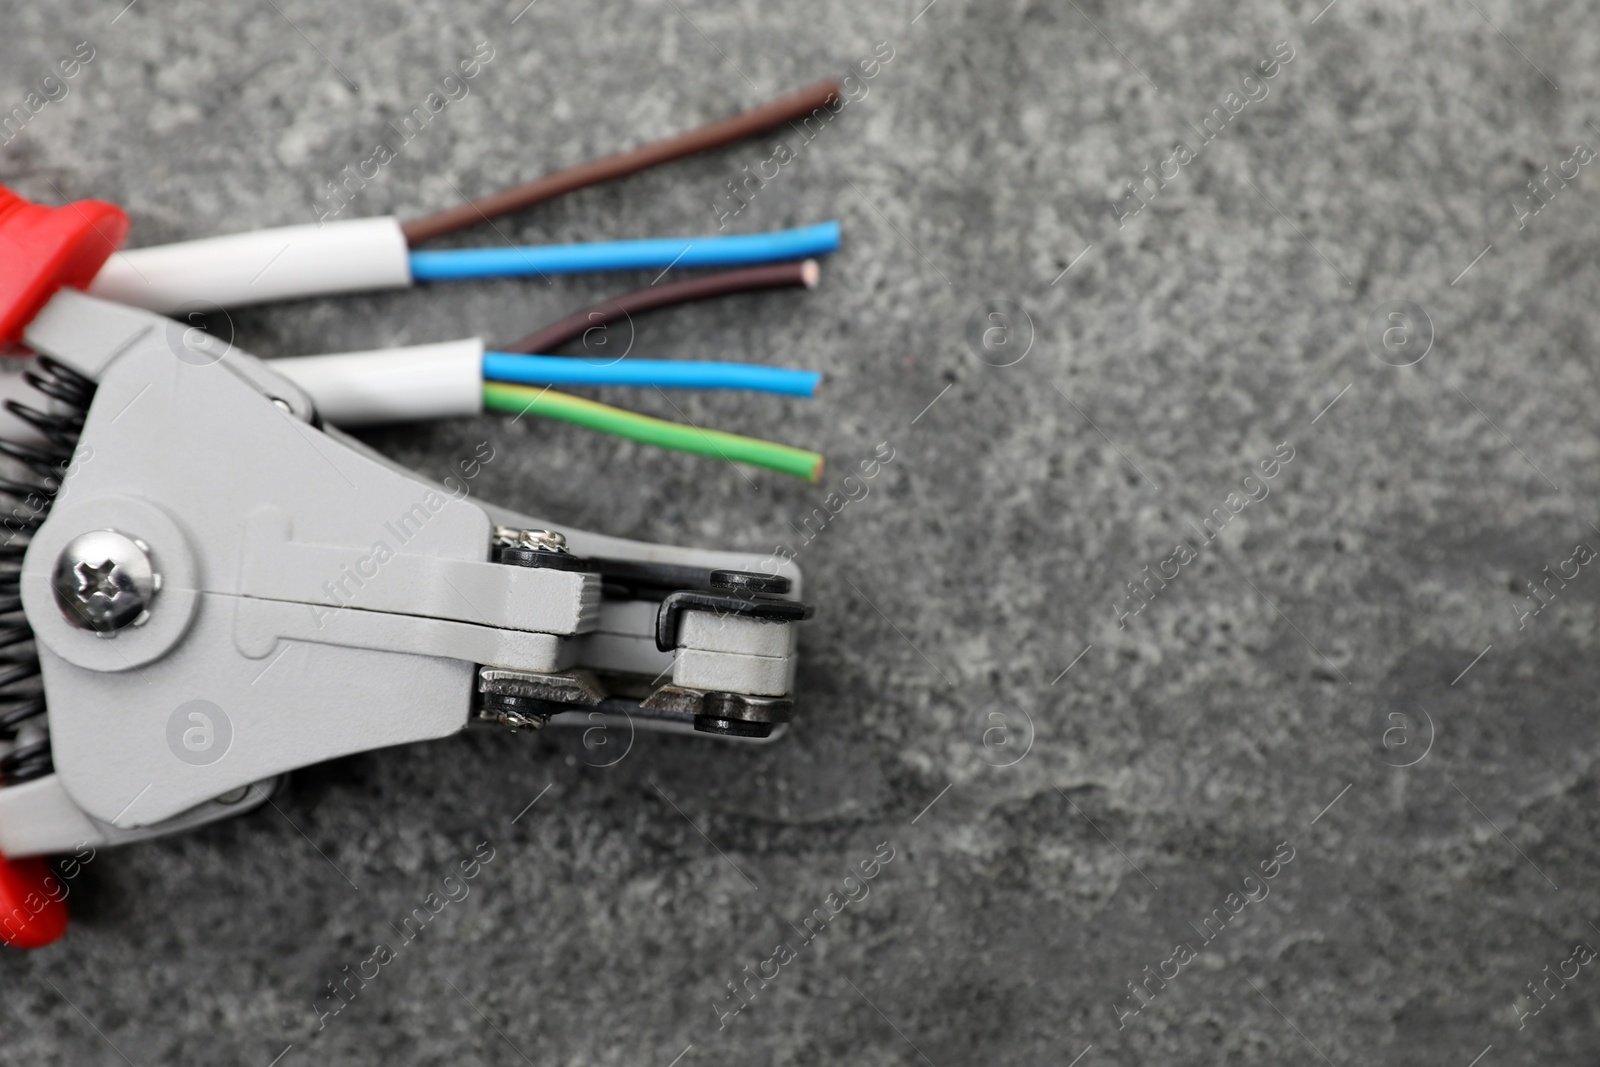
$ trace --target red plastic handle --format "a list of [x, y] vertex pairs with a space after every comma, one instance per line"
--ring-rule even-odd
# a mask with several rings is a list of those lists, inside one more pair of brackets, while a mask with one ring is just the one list
[[68, 925], [68, 910], [65, 900], [65, 886], [43, 858], [7, 859], [0, 857], [0, 941], [13, 948], [30, 949], [43, 947], [63, 937]]
[[33, 204], [0, 185], [0, 342], [18, 341], [26, 325], [62, 286], [86, 288], [127, 234], [129, 221], [121, 209], [112, 204], [93, 200], [78, 201], [56, 209]]

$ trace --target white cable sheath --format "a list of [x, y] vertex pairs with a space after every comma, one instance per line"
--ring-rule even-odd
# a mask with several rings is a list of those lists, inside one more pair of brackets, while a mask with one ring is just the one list
[[483, 411], [482, 339], [473, 338], [458, 341], [348, 353], [275, 359], [268, 365], [304, 389], [311, 397], [320, 415], [327, 421], [345, 427], [379, 423], [422, 420], [479, 414]]
[[165, 314], [192, 311], [212, 312], [218, 309], [338, 292], [407, 287], [412, 283], [408, 245], [397, 218], [377, 217], [284, 227], [131, 250], [112, 255], [88, 289], [95, 296]]

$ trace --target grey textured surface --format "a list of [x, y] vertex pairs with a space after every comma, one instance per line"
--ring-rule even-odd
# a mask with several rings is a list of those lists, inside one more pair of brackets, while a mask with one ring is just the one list
[[[275, 810], [169, 841], [101, 853], [73, 884], [74, 930], [47, 951], [0, 957], [0, 1062], [561, 1064], [1081, 1063], [1581, 1063], [1600, 1052], [1600, 972], [1587, 966], [1519, 1029], [1518, 996], [1600, 931], [1595, 641], [1600, 579], [1587, 567], [1519, 627], [1524, 583], [1599, 540], [1594, 167], [1518, 228], [1526, 181], [1600, 140], [1594, 8], [1579, 3], [1486, 1], [1201, 4], [895, 3], [717, 4], [415, 3], [361, 9], [119, 1], [10, 8], [0, 49], [5, 110], [82, 39], [97, 57], [0, 155], [5, 182], [40, 200], [100, 196], [128, 207], [139, 244], [310, 219], [312, 198], [483, 39], [496, 58], [348, 210], [410, 214], [697, 123], [844, 69], [887, 40], [894, 60], [732, 225], [742, 232], [841, 217], [846, 240], [816, 292], [735, 299], [640, 320], [636, 353], [760, 359], [826, 370], [831, 382], [815, 403], [692, 394], [674, 401], [694, 421], [819, 447], [834, 464], [820, 487], [548, 425], [491, 418], [367, 435], [384, 452], [436, 476], [486, 438], [500, 450], [477, 489], [484, 497], [628, 537], [756, 549], [784, 541], [856, 461], [887, 440], [896, 459], [801, 555], [820, 613], [805, 631], [804, 716], [785, 742], [757, 752], [643, 737], [615, 767], [597, 768], [577, 736], [473, 735], [312, 769]], [[239, 343], [266, 356], [465, 336], [505, 338], [642, 279], [603, 277], [448, 286], [237, 313]], [[461, 240], [556, 241], [709, 231], [723, 182], [770, 152], [769, 138], [559, 200]], [[322, 1028], [313, 1004], [484, 840], [495, 852], [470, 891]], [[1283, 40], [1295, 57], [1140, 213], [1119, 225], [1113, 205]], [[755, 967], [883, 841], [895, 859], [723, 1029], [728, 982]], [[1284, 441], [1295, 457], [1142, 612], [1118, 625], [1127, 592]], [[968, 320], [992, 297], [1021, 303], [1035, 335], [1021, 363], [992, 367], [967, 343]], [[1386, 366], [1367, 343], [1368, 319], [1401, 299], [1422, 305], [1437, 336], [1416, 366]], [[1285, 841], [1295, 850], [1269, 889], [1208, 944], [1195, 927]], [[1200, 953], [1135, 1016], [1128, 987], [1187, 940]], [[678, 418], [659, 394], [609, 398]]]

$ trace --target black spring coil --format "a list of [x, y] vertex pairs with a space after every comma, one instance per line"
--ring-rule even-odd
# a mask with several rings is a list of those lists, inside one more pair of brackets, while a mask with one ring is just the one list
[[[0, 477], [0, 496], [11, 498], [16, 503], [0, 521], [0, 742], [14, 742], [23, 723], [45, 712], [45, 700], [39, 680], [40, 665], [30, 626], [23, 615], [20, 591], [21, 561], [33, 533], [45, 520], [73, 457], [95, 390], [95, 383], [55, 360], [40, 355], [37, 369], [25, 372], [26, 381], [54, 402], [48, 412], [8, 399], [4, 407], [39, 431], [44, 441], [30, 445], [0, 438], [0, 453], [20, 463], [32, 476], [21, 481]], [[13, 749], [0, 758], [0, 787], [41, 777], [53, 771], [49, 738]]]

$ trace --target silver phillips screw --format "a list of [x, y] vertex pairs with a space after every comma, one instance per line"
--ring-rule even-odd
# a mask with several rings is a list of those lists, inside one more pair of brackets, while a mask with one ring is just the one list
[[108, 637], [129, 626], [141, 625], [150, 618], [150, 607], [161, 585], [161, 576], [155, 572], [147, 543], [111, 529], [87, 532], [70, 541], [59, 556], [51, 579], [55, 598], [67, 621], [78, 627]]

